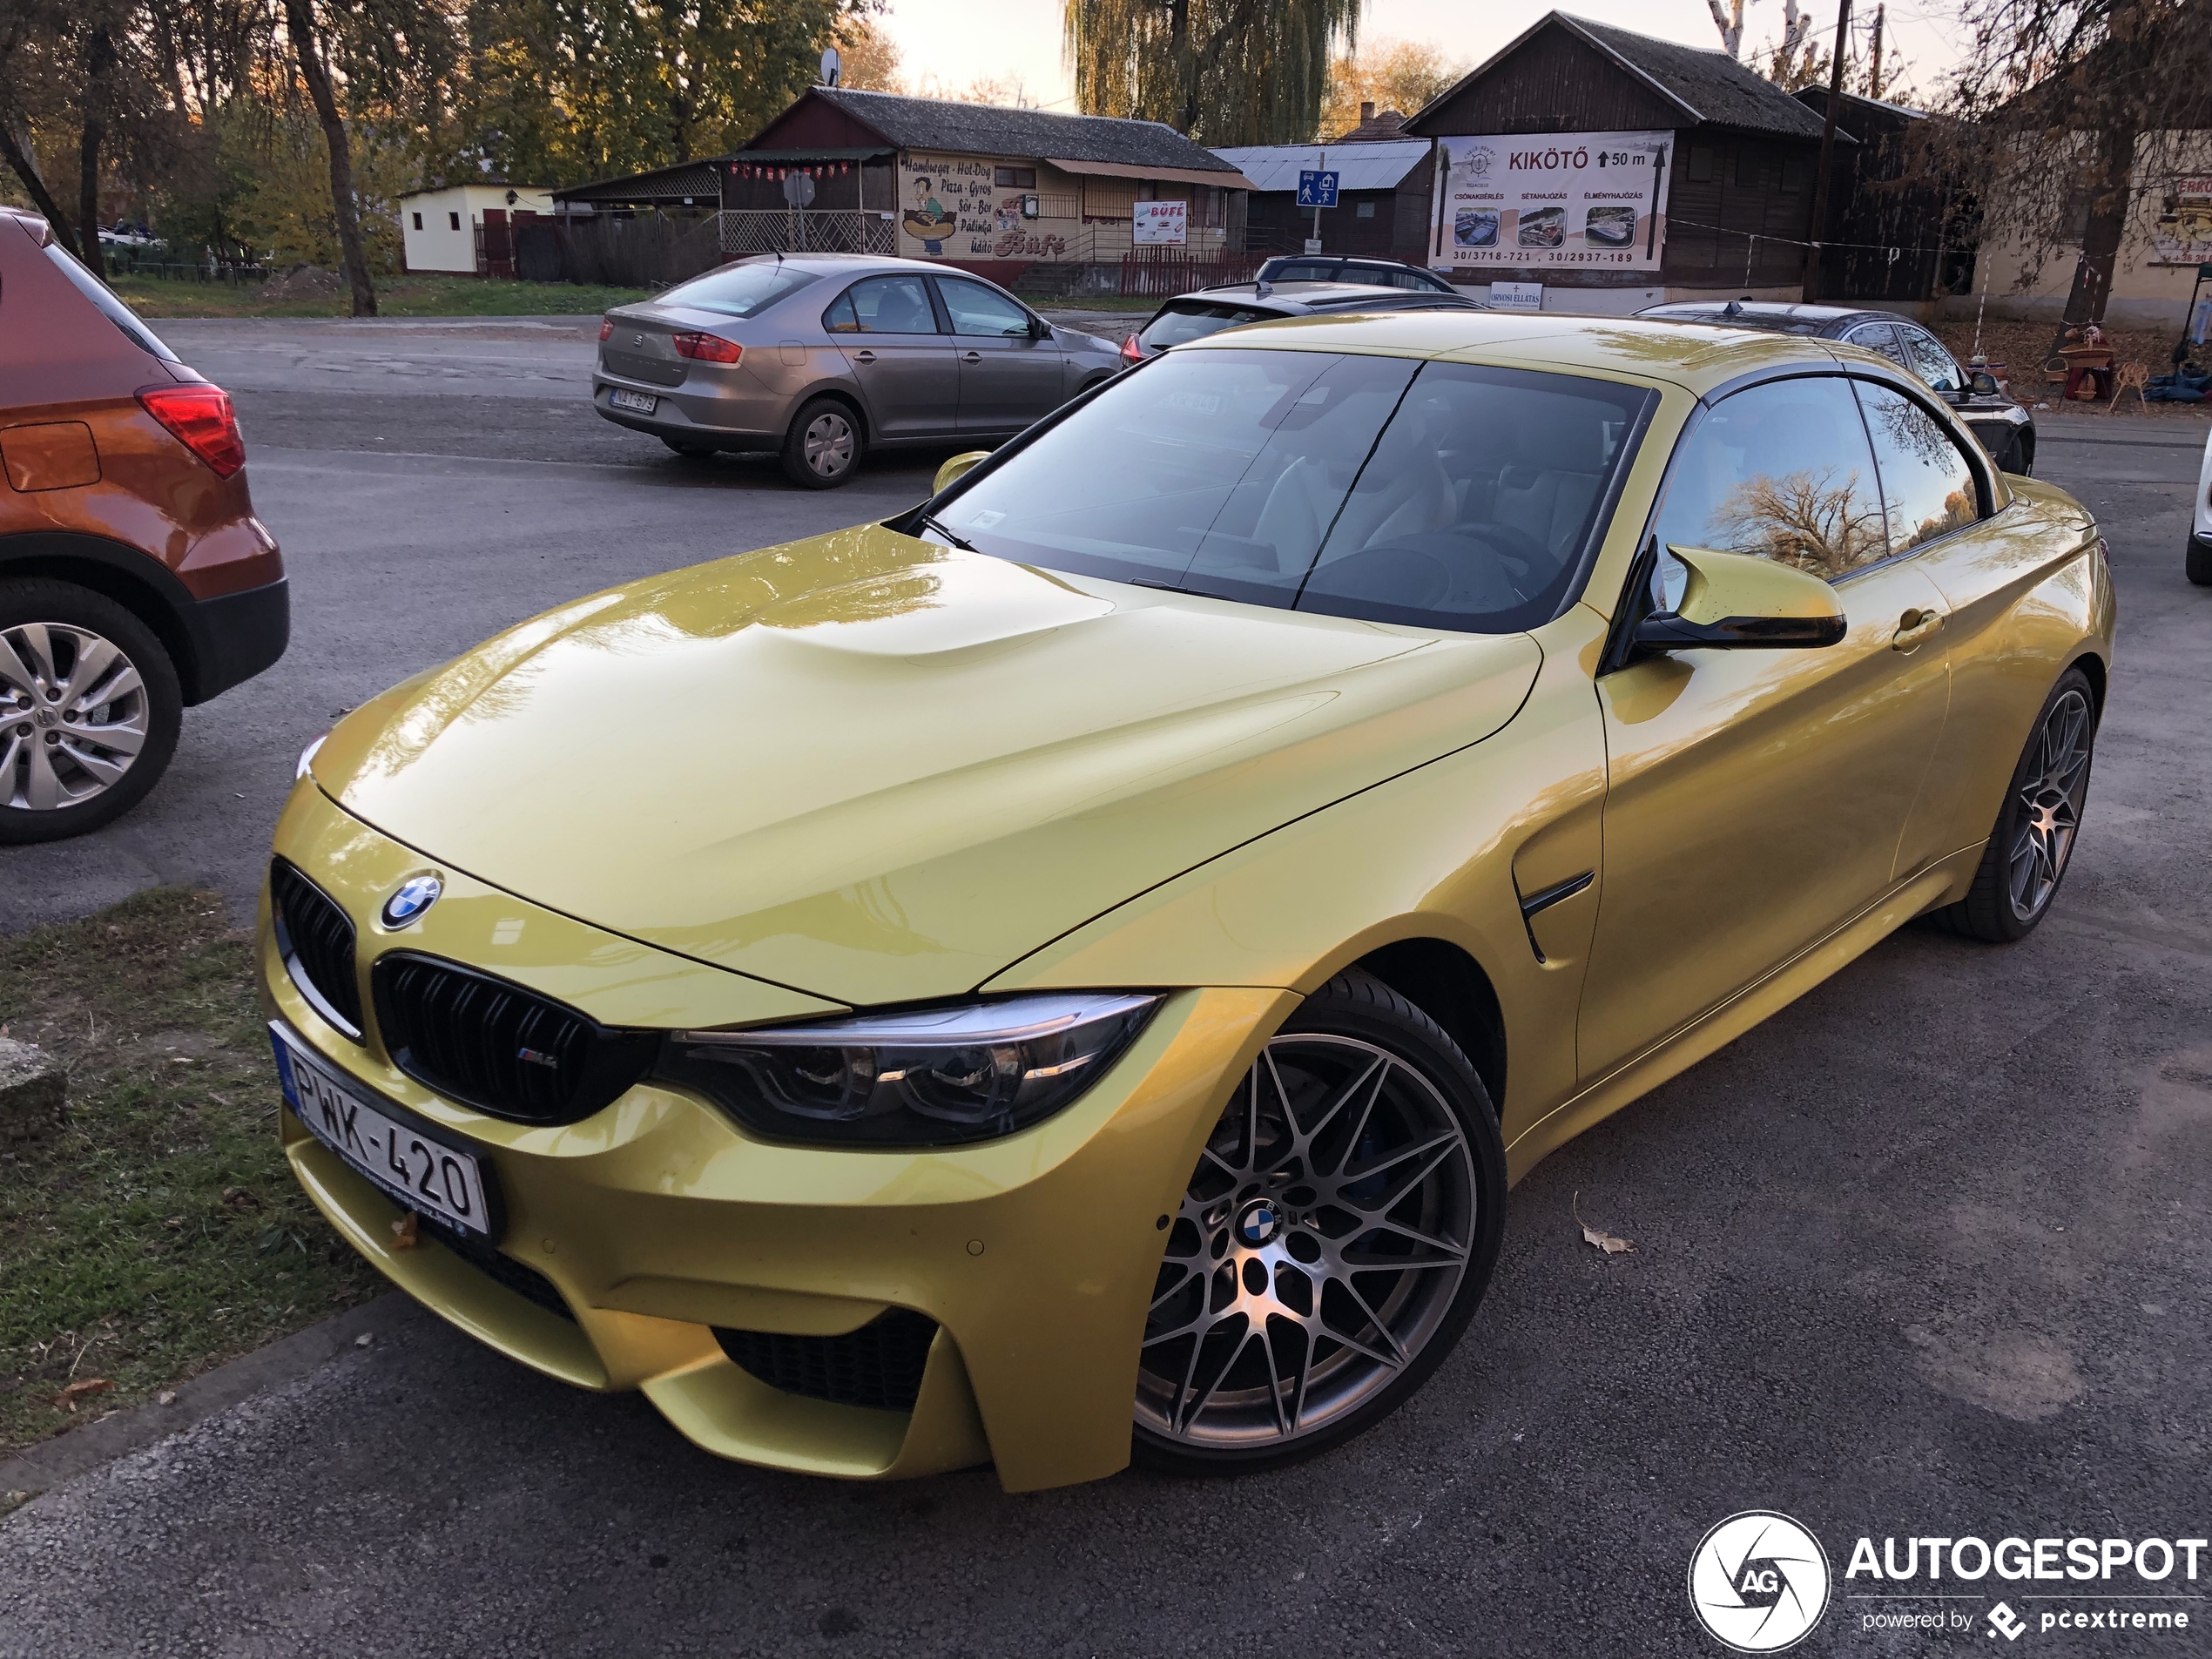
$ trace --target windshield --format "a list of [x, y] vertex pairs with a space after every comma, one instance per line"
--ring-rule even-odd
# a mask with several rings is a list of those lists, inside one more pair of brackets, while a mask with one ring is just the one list
[[1200, 347], [1171, 353], [1131, 372], [935, 510], [939, 523], [985, 553], [1037, 565], [1286, 608], [1478, 632], [1519, 631], [1554, 615], [1595, 528], [1607, 488], [1650, 394], [1579, 376], [1382, 356]]
[[44, 251], [62, 273], [135, 345], [162, 360], [174, 363], [180, 360], [111, 290], [57, 243], [49, 242]]
[[751, 316], [788, 294], [820, 280], [818, 273], [770, 260], [730, 265], [671, 288], [658, 296], [658, 302], [742, 318]]
[[1139, 336], [1142, 345], [1157, 350], [1208, 336], [1230, 327], [1284, 314], [1275, 310], [1226, 303], [1178, 300], [1170, 303], [1143, 328]]

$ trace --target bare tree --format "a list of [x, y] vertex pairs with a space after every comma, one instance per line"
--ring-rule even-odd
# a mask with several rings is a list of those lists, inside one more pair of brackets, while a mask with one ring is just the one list
[[[1744, 31], [1746, 0], [1707, 0], [1709, 9], [1729, 56], [1740, 60]], [[1784, 0], [1784, 17], [1783, 35], [1774, 51], [1777, 63], [1791, 62], [1812, 30], [1811, 14], [1802, 11], [1795, 0]]]
[[2051, 258], [2079, 249], [2062, 326], [2102, 320], [2121, 246], [2130, 225], [2148, 230], [2178, 175], [2202, 167], [2207, 130], [2212, 128], [2212, 0], [1965, 0], [1962, 11], [1973, 41], [1950, 89], [1951, 121], [1932, 128], [1927, 139], [1943, 152], [1939, 159], [1968, 180], [1994, 218], [1990, 232], [2014, 241], [2022, 255], [2022, 287], [2033, 283]]

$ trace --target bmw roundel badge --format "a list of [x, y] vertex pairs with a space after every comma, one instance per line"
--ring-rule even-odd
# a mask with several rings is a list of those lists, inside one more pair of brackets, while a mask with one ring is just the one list
[[392, 894], [382, 907], [381, 920], [386, 927], [395, 928], [405, 927], [419, 919], [439, 898], [442, 891], [442, 880], [434, 873], [414, 876], [403, 883]]

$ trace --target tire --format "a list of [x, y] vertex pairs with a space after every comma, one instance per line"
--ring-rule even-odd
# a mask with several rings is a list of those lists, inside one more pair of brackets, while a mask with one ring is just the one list
[[1502, 1238], [1507, 1163], [1494, 1108], [1467, 1056], [1432, 1019], [1379, 981], [1355, 968], [1336, 977], [1305, 1002], [1240, 1084], [1212, 1134], [1170, 1231], [1140, 1359], [1132, 1456], [1140, 1465], [1177, 1474], [1240, 1474], [1282, 1467], [1331, 1449], [1374, 1426], [1419, 1390], [1457, 1342], [1488, 1285]]
[[2088, 787], [2097, 723], [2096, 700], [2089, 680], [2080, 668], [2070, 668], [2060, 677], [2034, 721], [1966, 898], [1931, 914], [1932, 921], [1953, 933], [1987, 942], [2012, 942], [2027, 936], [2048, 912], [2070, 861]]
[[2199, 540], [2193, 533], [2188, 542], [2185, 562], [2185, 570], [2188, 580], [2195, 585], [2212, 586], [2212, 543]]
[[834, 397], [819, 396], [807, 401], [794, 416], [781, 449], [781, 466], [786, 478], [802, 489], [827, 489], [841, 486], [856, 475], [867, 445], [860, 418], [851, 406]]
[[718, 452], [716, 446], [662, 435], [659, 439], [668, 448], [678, 455], [689, 458], [703, 458], [713, 455]]
[[0, 581], [0, 845], [21, 845], [80, 835], [115, 819], [145, 797], [165, 771], [180, 732], [182, 700], [175, 667], [158, 638], [134, 614], [103, 595], [58, 580], [30, 578]]

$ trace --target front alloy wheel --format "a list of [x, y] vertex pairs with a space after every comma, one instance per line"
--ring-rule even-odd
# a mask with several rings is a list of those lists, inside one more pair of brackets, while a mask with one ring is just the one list
[[1217, 1123], [1172, 1224], [1143, 1339], [1136, 1412], [1138, 1451], [1146, 1461], [1186, 1470], [1267, 1467], [1307, 1456], [1360, 1432], [1412, 1393], [1452, 1345], [1480, 1298], [1497, 1252], [1504, 1187], [1502, 1148], [1483, 1087], [1454, 1043], [1421, 1012], [1380, 982], [1356, 971], [1334, 980], [1301, 1009], [1297, 1028], [1271, 1039]]

